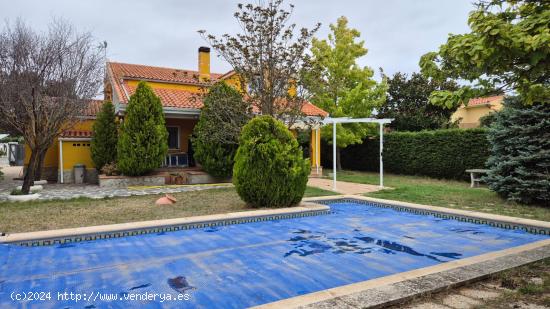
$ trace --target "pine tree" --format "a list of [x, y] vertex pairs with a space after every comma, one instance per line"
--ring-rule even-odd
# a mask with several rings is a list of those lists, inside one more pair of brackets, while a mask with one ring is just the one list
[[93, 136], [91, 142], [91, 156], [97, 170], [100, 170], [105, 165], [116, 161], [117, 153], [117, 131], [114, 107], [111, 102], [105, 102], [102, 106], [101, 110], [98, 114], [93, 126]]
[[489, 172], [486, 180], [490, 188], [507, 199], [524, 203], [535, 203], [550, 206], [550, 104], [534, 104], [530, 106], [522, 105], [518, 98], [506, 98], [505, 103], [505, 109], [495, 114], [495, 119], [489, 130], [488, 138], [491, 145], [491, 154], [488, 160]]
[[156, 96], [146, 82], [140, 81], [135, 92], [130, 98], [127, 107], [125, 116], [121, 127], [117, 150], [118, 158], [117, 168], [125, 175], [134, 176], [143, 175], [161, 166], [164, 160], [168, 149], [167, 140], [168, 134], [165, 125], [165, 121], [160, 98]]

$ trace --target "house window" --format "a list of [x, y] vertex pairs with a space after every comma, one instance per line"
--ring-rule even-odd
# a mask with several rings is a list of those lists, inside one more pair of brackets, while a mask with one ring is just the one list
[[179, 149], [180, 147], [179, 143], [180, 143], [179, 131], [179, 127], [175, 126], [169, 126], [167, 127], [168, 135], [168, 148], [171, 149]]

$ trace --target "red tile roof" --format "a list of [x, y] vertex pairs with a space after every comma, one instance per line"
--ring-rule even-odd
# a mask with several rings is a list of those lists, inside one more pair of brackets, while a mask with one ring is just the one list
[[[129, 79], [139, 79], [163, 81], [185, 84], [200, 85], [211, 84], [199, 81], [199, 71], [175, 69], [176, 68], [156, 67], [143, 65], [109, 62], [107, 65], [109, 66], [113, 74], [118, 79], [122, 78]], [[229, 75], [227, 74], [211, 73], [211, 82], [216, 82], [223, 75]]]
[[[109, 77], [113, 86], [113, 90], [123, 104], [127, 103], [130, 96], [135, 93], [136, 87], [128, 84], [126, 80], [142, 80], [157, 81], [178, 84], [186, 84], [200, 86], [209, 86], [218, 81], [232, 76], [235, 72], [231, 71], [225, 74], [211, 73], [211, 80], [208, 82], [200, 82], [198, 78], [198, 72], [196, 71], [140, 65], [111, 62], [107, 62], [107, 68]], [[195, 93], [181, 89], [152, 87], [156, 95], [159, 96], [164, 107], [181, 108], [186, 109], [199, 109], [203, 107], [202, 98]], [[303, 111], [305, 115], [327, 117], [328, 113], [309, 102], [303, 105]]]
[[91, 138], [92, 136], [92, 132], [90, 131], [86, 131], [70, 130], [66, 130], [68, 131], [64, 131], [60, 136], [62, 138]]
[[498, 101], [503, 101], [501, 100], [505, 97], [502, 95], [498, 95], [500, 96], [481, 97], [469, 99], [468, 106], [477, 106], [487, 104], [495, 103]]
[[[157, 88], [153, 87], [153, 92], [160, 98], [163, 105], [165, 107], [185, 108], [192, 109], [200, 109], [203, 105], [202, 98], [196, 94], [189, 91], [178, 89], [173, 89]], [[131, 86], [124, 83], [123, 86], [126, 90], [129, 96], [133, 95], [136, 90], [136, 86]], [[127, 103], [128, 99], [124, 99], [124, 103]]]

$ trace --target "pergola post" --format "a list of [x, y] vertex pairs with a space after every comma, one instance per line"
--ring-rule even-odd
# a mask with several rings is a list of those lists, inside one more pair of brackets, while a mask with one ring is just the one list
[[333, 122], [333, 190], [336, 190], [336, 169], [337, 165], [336, 150], [336, 122]]
[[337, 123], [378, 123], [379, 125], [380, 138], [379, 155], [380, 163], [379, 165], [380, 169], [379, 173], [380, 175], [379, 186], [383, 189], [383, 127], [385, 123], [391, 123], [394, 119], [386, 119], [364, 118], [357, 118], [342, 117], [338, 118], [327, 118], [322, 122], [325, 124], [333, 124], [333, 190], [336, 191], [337, 184], [336, 159], [336, 127]]
[[380, 134], [379, 143], [379, 172], [380, 182], [379, 184], [380, 188], [383, 188], [383, 123], [380, 123], [379, 126]]

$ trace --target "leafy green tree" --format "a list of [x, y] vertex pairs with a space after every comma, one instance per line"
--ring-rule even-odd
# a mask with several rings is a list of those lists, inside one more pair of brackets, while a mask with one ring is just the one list
[[97, 170], [101, 170], [103, 166], [109, 163], [116, 162], [117, 152], [117, 144], [118, 140], [114, 106], [110, 101], [103, 103], [100, 113], [99, 111], [97, 118], [93, 125], [93, 136], [91, 142], [91, 156]]
[[235, 157], [235, 163], [233, 171], [233, 182], [240, 197], [247, 203], [254, 207], [284, 207], [294, 205], [300, 202], [304, 194], [310, 170], [309, 160], [305, 159], [296, 139], [281, 121], [277, 120], [270, 116], [264, 115], [253, 119], [243, 127], [240, 139], [240, 144]]
[[536, 103], [530, 106], [526, 106], [517, 98], [506, 98], [505, 107], [499, 112], [495, 114], [495, 119], [489, 130], [488, 139], [491, 145], [491, 153], [487, 163], [490, 170], [486, 179], [490, 189], [495, 191], [500, 195], [510, 200], [526, 203], [537, 203], [550, 206], [550, 130], [550, 104]]
[[457, 106], [473, 97], [510, 91], [518, 93], [526, 104], [537, 102], [550, 102], [550, 26], [550, 2], [546, 0], [480, 0], [477, 4], [477, 9], [469, 14], [468, 23], [471, 29], [470, 33], [449, 36], [447, 42], [440, 47], [438, 52], [430, 52], [421, 57], [420, 64], [423, 74], [438, 79], [452, 78], [465, 80], [472, 83], [455, 91], [447, 90], [434, 91], [429, 99], [433, 104], [451, 107]]
[[125, 116], [120, 129], [120, 134], [117, 147], [117, 154], [118, 162], [117, 167], [123, 174], [133, 176], [144, 175], [152, 170], [161, 166], [165, 158], [168, 148], [167, 142], [168, 134], [166, 129], [164, 116], [160, 99], [156, 96], [146, 82], [140, 81], [135, 92], [130, 98], [127, 107]]
[[233, 171], [234, 157], [238, 147], [239, 137], [243, 126], [247, 123], [250, 118], [251, 112], [248, 103], [244, 102], [242, 95], [235, 89], [223, 82], [211, 86], [204, 99], [204, 106], [201, 111], [200, 119], [194, 129], [194, 135], [192, 139], [195, 159], [199, 162], [204, 170], [215, 177], [230, 177]]
[[[348, 28], [348, 20], [344, 17], [340, 17], [335, 24], [330, 25], [332, 33], [328, 35], [328, 40], [313, 39], [312, 46], [313, 61], [315, 68], [309, 78], [308, 87], [313, 95], [312, 100], [315, 104], [330, 113], [331, 117], [370, 117], [374, 108], [379, 106], [385, 101], [386, 84], [376, 82], [373, 78], [373, 70], [368, 67], [361, 67], [356, 63], [357, 59], [367, 54], [367, 50], [364, 46], [364, 41], [356, 41], [360, 36], [359, 30]], [[369, 131], [369, 125], [356, 123], [352, 124], [337, 124], [337, 168], [341, 168], [339, 157], [340, 149], [353, 144], [360, 144]], [[332, 129], [329, 125], [322, 128], [322, 137], [331, 143]]]
[[450, 127], [451, 125], [449, 122], [451, 114], [457, 109], [450, 109], [430, 104], [429, 97], [432, 92], [438, 90], [456, 90], [458, 87], [454, 81], [449, 81], [439, 82], [434, 79], [429, 79], [418, 73], [414, 73], [409, 77], [403, 73], [397, 72], [392, 77], [384, 76], [388, 84], [387, 96], [386, 101], [379, 109], [379, 116], [382, 118], [393, 118], [394, 120], [388, 127], [398, 131], [412, 131], [431, 130]]

